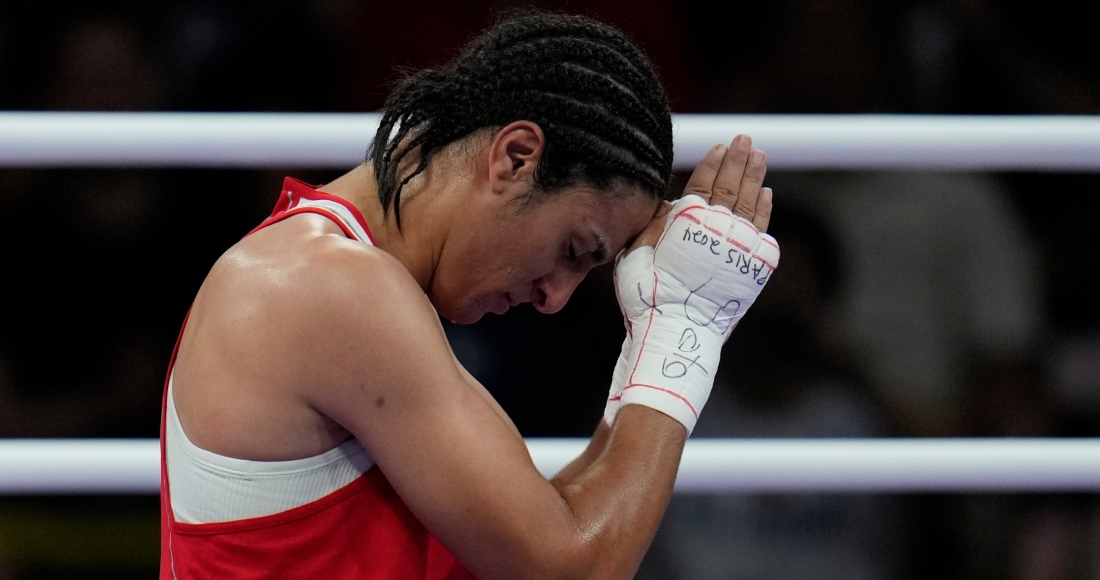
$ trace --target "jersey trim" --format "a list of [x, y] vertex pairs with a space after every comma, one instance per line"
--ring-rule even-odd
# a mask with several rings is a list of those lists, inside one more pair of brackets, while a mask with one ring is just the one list
[[381, 477], [381, 471], [373, 467], [368, 473], [363, 475], [341, 488], [317, 500], [285, 511], [270, 515], [231, 521], [195, 524], [175, 521], [172, 529], [174, 533], [189, 535], [211, 535], [247, 531], [272, 527], [303, 518], [333, 506], [353, 496], [365, 487], [371, 485], [371, 478]]
[[372, 245], [376, 245], [370, 229], [358, 208], [346, 200], [318, 190], [314, 187], [292, 178], [286, 177], [280, 197], [272, 215], [251, 231], [250, 234], [295, 215], [302, 213], [316, 213], [325, 216], [341, 227], [347, 237]]
[[170, 377], [167, 397], [166, 462], [170, 480], [177, 484], [170, 502], [176, 522], [193, 524], [216, 523], [261, 517], [279, 513], [313, 502], [338, 490], [360, 477], [374, 466], [373, 460], [358, 440], [351, 438], [327, 451], [310, 457], [280, 461], [255, 461], [223, 456], [202, 448], [190, 441], [176, 412], [173, 397], [172, 378]]

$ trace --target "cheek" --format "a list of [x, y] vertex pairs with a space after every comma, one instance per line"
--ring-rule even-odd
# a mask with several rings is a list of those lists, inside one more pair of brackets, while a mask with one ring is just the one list
[[556, 257], [540, 247], [530, 248], [514, 247], [507, 250], [502, 250], [494, 259], [485, 261], [487, 265], [493, 264], [492, 270], [486, 269], [479, 278], [480, 283], [493, 286], [487, 290], [512, 291], [524, 289], [552, 272], [557, 262]]
[[454, 255], [448, 273], [450, 294], [465, 303], [478, 302], [493, 298], [504, 292], [527, 291], [533, 283], [555, 271], [561, 264], [565, 241], [562, 232], [565, 228], [562, 217], [545, 213], [542, 208], [534, 208], [528, 213], [513, 215], [482, 228], [478, 234], [464, 241], [460, 255]]
[[492, 245], [481, 258], [480, 270], [487, 280], [493, 280], [513, 286], [517, 284], [528, 284], [548, 274], [561, 264], [563, 245], [558, 232], [538, 234], [531, 228], [517, 228], [500, 243]]
[[500, 293], [519, 290], [546, 273], [540, 273], [548, 259], [539, 253], [539, 249], [525, 248], [518, 243], [489, 244], [470, 254], [461, 266], [452, 273], [453, 284], [447, 284], [453, 291], [461, 296], [460, 300], [464, 302], [480, 302], [490, 299], [495, 300]]

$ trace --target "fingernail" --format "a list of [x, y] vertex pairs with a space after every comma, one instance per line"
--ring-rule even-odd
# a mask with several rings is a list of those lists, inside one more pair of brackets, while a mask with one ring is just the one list
[[716, 152], [717, 156], [724, 156], [728, 150], [729, 149], [725, 146], [721, 144], [720, 144], [716, 146]]
[[772, 201], [773, 194], [773, 190], [770, 188], [763, 188], [762, 191], [765, 201], [770, 202]]
[[751, 148], [752, 141], [750, 135], [740, 134], [735, 138], [734, 143], [735, 147], [742, 151]]
[[763, 164], [765, 159], [765, 155], [763, 151], [759, 150], [753, 150], [751, 154], [751, 160], [752, 164], [757, 165]]

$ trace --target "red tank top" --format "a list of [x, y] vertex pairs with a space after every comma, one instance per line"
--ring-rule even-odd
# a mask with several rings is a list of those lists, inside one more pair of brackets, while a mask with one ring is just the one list
[[[315, 501], [273, 515], [225, 522], [197, 524], [178, 522], [173, 517], [165, 451], [165, 418], [162, 414], [161, 439], [161, 487], [162, 535], [160, 580], [225, 579], [264, 579], [268, 578], [314, 580], [372, 579], [431, 580], [469, 580], [473, 578], [418, 520], [392, 488], [377, 466], [343, 487]], [[255, 231], [303, 211], [324, 215], [338, 224], [348, 237], [374, 243], [366, 224], [358, 210], [344, 200], [321, 192], [299, 181], [287, 178], [274, 212]], [[301, 198], [323, 203], [297, 206]], [[169, 368], [169, 377], [179, 348], [178, 340]]]

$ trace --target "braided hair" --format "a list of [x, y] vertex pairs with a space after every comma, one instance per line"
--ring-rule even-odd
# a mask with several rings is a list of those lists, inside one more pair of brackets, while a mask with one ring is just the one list
[[[669, 105], [657, 75], [647, 57], [617, 29], [582, 16], [524, 12], [507, 17], [471, 41], [454, 61], [442, 68], [422, 70], [406, 77], [387, 98], [379, 128], [368, 153], [378, 185], [378, 194], [385, 213], [392, 204], [399, 227], [401, 190], [411, 179], [425, 170], [432, 156], [446, 146], [484, 128], [502, 127], [518, 119], [538, 123], [547, 140], [534, 176], [535, 185], [548, 192], [571, 185], [590, 184], [604, 190], [617, 178], [662, 197], [669, 181], [672, 162], [672, 131]], [[411, 172], [399, 177], [398, 169], [406, 158], [417, 163]]]

